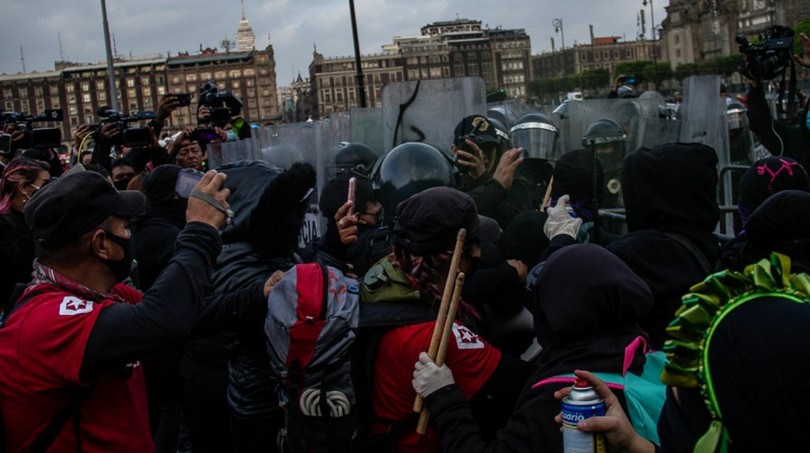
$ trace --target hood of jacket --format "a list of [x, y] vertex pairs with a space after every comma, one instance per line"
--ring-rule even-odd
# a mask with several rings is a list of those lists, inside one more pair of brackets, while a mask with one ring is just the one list
[[718, 178], [717, 169], [718, 158], [714, 149], [706, 145], [695, 143], [675, 143], [660, 146], [654, 149], [641, 148], [625, 157], [621, 171], [622, 195], [625, 207], [628, 230], [653, 229], [684, 234], [711, 233], [719, 220], [719, 210], [716, 199]]
[[537, 305], [535, 312], [535, 324], [538, 338], [543, 345], [568, 344], [611, 335], [615, 332], [635, 331], [637, 335], [641, 333], [637, 321], [651, 309], [653, 300], [649, 287], [619, 258], [602, 247], [589, 244], [578, 244], [565, 247], [552, 254], [545, 263], [535, 286]]
[[311, 165], [304, 163], [297, 163], [285, 171], [262, 161], [239, 161], [222, 166], [216, 170], [228, 175], [224, 185], [231, 191], [228, 201], [234, 213], [233, 222], [222, 230], [223, 245], [247, 242], [259, 256], [269, 257], [287, 256], [296, 248], [298, 234], [309, 202], [309, 195], [315, 185], [315, 171]]

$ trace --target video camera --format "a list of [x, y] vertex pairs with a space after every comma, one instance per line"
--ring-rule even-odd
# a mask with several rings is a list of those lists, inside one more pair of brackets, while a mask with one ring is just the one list
[[782, 26], [775, 26], [758, 35], [757, 44], [751, 44], [744, 35], [738, 34], [735, 40], [740, 50], [745, 56], [740, 68], [741, 75], [753, 80], [772, 80], [783, 74], [786, 69], [792, 61], [792, 49], [794, 32], [791, 28]]
[[14, 112], [3, 112], [0, 115], [4, 124], [15, 123], [18, 130], [22, 131], [24, 135], [22, 139], [12, 141], [10, 136], [4, 135], [0, 143], [0, 151], [7, 154], [12, 152], [15, 149], [25, 149], [32, 148], [41, 149], [56, 148], [61, 145], [61, 132], [59, 128], [35, 128], [33, 124], [39, 122], [57, 122], [63, 120], [63, 114], [61, 109], [49, 109], [38, 115], [33, 115]]
[[130, 128], [128, 123], [156, 118], [156, 114], [152, 111], [137, 112], [131, 115], [123, 115], [119, 112], [106, 106], [102, 106], [95, 112], [99, 117], [103, 118], [99, 124], [95, 126], [94, 135], [96, 142], [104, 142], [104, 138], [101, 134], [102, 127], [108, 124], [116, 124], [117, 129], [121, 131], [119, 135], [106, 144], [131, 147], [145, 146], [151, 143], [152, 139], [150, 129], [145, 127]]
[[209, 122], [217, 127], [221, 127], [230, 122], [233, 117], [238, 116], [241, 112], [242, 102], [229, 91], [219, 91], [218, 87], [213, 81], [209, 81], [200, 88], [200, 105], [206, 106], [210, 112]]

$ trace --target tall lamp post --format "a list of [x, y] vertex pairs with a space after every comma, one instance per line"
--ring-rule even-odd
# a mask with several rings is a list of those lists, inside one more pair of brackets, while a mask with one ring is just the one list
[[356, 74], [355, 76], [357, 80], [359, 100], [360, 108], [367, 108], [364, 86], [364, 75], [362, 71], [361, 57], [360, 53], [356, 19], [354, 4], [354, 0], [349, 0], [351, 19], [355, 56]]
[[559, 32], [561, 35], [561, 43], [562, 47], [561, 47], [563, 70], [563, 75], [565, 79], [567, 75], [567, 68], [565, 60], [565, 49], [564, 30], [563, 23], [562, 19], [558, 18], [554, 18], [551, 25], [555, 28], [555, 32]]
[[106, 51], [108, 80], [110, 96], [111, 106], [113, 110], [117, 111], [119, 110], [117, 94], [115, 83], [115, 78], [113, 62], [113, 58], [110, 41], [110, 36], [106, 8], [106, 0], [101, 0], [101, 5], [103, 21], [103, 28]]
[[[653, 0], [649, 0], [650, 10], [651, 26], [652, 42], [653, 46], [652, 49], [652, 53], [654, 69], [654, 76], [657, 70], [657, 66], [656, 33], [656, 27], [654, 17], [654, 11]], [[648, 0], [643, 0], [642, 2], [643, 6], [647, 7]]]

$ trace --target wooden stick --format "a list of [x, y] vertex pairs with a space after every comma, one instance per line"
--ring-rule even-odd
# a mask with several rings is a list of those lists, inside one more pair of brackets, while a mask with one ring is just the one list
[[540, 209], [541, 213], [550, 204], [550, 200], [552, 191], [553, 179], [553, 174], [550, 179]]
[[[457, 311], [459, 305], [460, 297], [465, 277], [465, 275], [462, 271], [456, 278], [452, 297], [443, 329], [443, 334], [440, 343], [435, 362], [437, 366], [442, 366], [446, 358], [449, 340], [453, 335], [452, 331]], [[427, 408], [422, 409], [416, 431], [423, 436], [426, 432], [429, 416]]]
[[[440, 342], [454, 286], [453, 284], [458, 270], [458, 265], [462, 252], [464, 242], [466, 238], [466, 229], [463, 228], [458, 231], [456, 244], [455, 245], [445, 286], [430, 343], [427, 353], [432, 360], [435, 359]], [[421, 396], [417, 394], [413, 407], [413, 412], [421, 413], [423, 405], [423, 400]]]

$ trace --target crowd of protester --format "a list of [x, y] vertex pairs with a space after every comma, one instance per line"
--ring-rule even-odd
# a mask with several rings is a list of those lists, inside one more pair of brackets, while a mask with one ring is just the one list
[[[157, 139], [180, 98], [166, 94], [148, 125], [149, 143], [128, 147], [117, 127], [78, 127], [74, 162], [65, 167], [48, 148], [3, 153], [0, 183], [0, 249], [4, 264], [0, 286], [0, 443], [4, 451], [103, 452], [249, 452], [300, 451], [284, 437], [289, 424], [267, 349], [265, 329], [270, 294], [296, 263], [316, 261], [354, 279], [363, 304], [391, 319], [376, 338], [367, 385], [356, 388], [367, 403], [357, 427], [357, 445], [316, 451], [479, 452], [561, 452], [564, 446], [559, 424], [560, 400], [570, 392], [570, 384], [556, 378], [574, 373], [591, 384], [606, 403], [607, 414], [578, 422], [580, 431], [602, 433], [612, 451], [740, 451], [802, 450], [806, 445], [807, 406], [810, 402], [804, 318], [810, 315], [810, 182], [806, 171], [810, 145], [806, 104], [797, 125], [783, 125], [763, 110], [761, 84], [753, 83], [748, 99], [751, 128], [773, 156], [752, 162], [737, 188], [740, 225], [737, 237], [724, 243], [714, 232], [719, 220], [717, 150], [700, 143], [673, 143], [611, 156], [594, 141], [559, 157], [541, 205], [530, 173], [519, 171], [528, 159], [521, 148], [500, 147], [498, 122], [476, 114], [460, 120], [455, 132], [461, 138], [447, 149], [456, 156], [457, 184], [422, 188], [393, 204], [369, 180], [371, 161], [349, 163], [316, 195], [327, 225], [324, 235], [301, 249], [297, 241], [320, 169], [303, 162], [282, 168], [265, 161], [238, 161], [207, 169], [206, 144], [247, 138], [251, 130], [235, 109], [224, 120], [202, 103], [197, 109], [200, 126]], [[628, 412], [629, 396], [592, 373], [642, 374], [650, 349], [668, 352], [656, 436], [641, 435]], [[686, 349], [679, 322], [691, 321], [687, 294], [706, 295], [701, 301], [727, 301], [747, 278], [756, 283], [744, 305], [716, 323], [703, 352], [707, 369], [676, 368]], [[443, 360], [427, 355], [439, 305], [454, 270], [466, 274], [460, 302]], [[599, 217], [600, 200], [617, 200], [626, 217], [626, 233], [611, 232]], [[415, 398], [423, 398], [431, 420], [426, 434], [416, 434]], [[802, 34], [803, 56], [796, 61], [810, 69], [810, 39]], [[192, 190], [180, 190], [182, 179], [193, 176]], [[4, 130], [12, 137], [22, 137], [11, 123]], [[602, 168], [623, 155], [620, 167]]]

